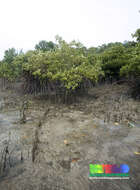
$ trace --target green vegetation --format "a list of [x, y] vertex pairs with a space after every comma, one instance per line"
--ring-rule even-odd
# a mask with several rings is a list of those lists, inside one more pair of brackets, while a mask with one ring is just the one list
[[38, 43], [40, 44], [36, 44], [35, 49], [38, 50], [43, 51], [43, 52], [55, 49], [56, 45], [57, 44], [55, 44], [51, 41], [48, 42], [44, 40], [43, 40]]
[[81, 89], [85, 91], [89, 86], [90, 84], [94, 84], [101, 80], [108, 80], [112, 82], [114, 80], [119, 80], [122, 78], [139, 78], [140, 74], [140, 28], [132, 36], [136, 38], [136, 42], [132, 41], [121, 43], [118, 42], [114, 43], [104, 44], [98, 47], [93, 47], [87, 48], [80, 43], [75, 41], [68, 43], [58, 36], [56, 36], [56, 43], [44, 41], [40, 41], [39, 44], [36, 44], [35, 49], [24, 53], [21, 51], [19, 54], [13, 47], [5, 52], [4, 59], [0, 63], [0, 78], [4, 78], [8, 80], [13, 81], [18, 78], [24, 78], [26, 90], [28, 93], [32, 93], [36, 90], [38, 93], [42, 88], [50, 94], [55, 91], [55, 94], [63, 94], [66, 96], [75, 93], [79, 92]]

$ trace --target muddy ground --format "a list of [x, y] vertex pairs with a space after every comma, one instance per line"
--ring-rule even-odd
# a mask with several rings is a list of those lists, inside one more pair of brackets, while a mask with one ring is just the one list
[[[101, 190], [105, 189], [112, 190], [140, 190], [140, 154], [135, 154], [136, 152], [140, 153], [140, 101], [132, 99], [128, 94], [129, 86], [125, 85], [106, 85], [95, 87], [89, 91], [88, 96], [79, 98], [76, 103], [70, 105], [54, 104], [49, 101], [44, 97], [36, 97], [28, 96], [29, 102], [29, 108], [26, 112], [27, 120], [26, 124], [19, 124], [19, 108], [24, 96], [16, 91], [5, 90], [0, 92], [0, 141], [1, 159], [4, 148], [8, 146], [9, 154], [5, 163], [6, 167], [4, 171], [2, 170], [0, 174], [0, 190], [76, 190]], [[126, 164], [130, 166], [130, 179], [101, 180], [97, 179], [92, 180], [88, 178], [89, 172], [89, 163], [98, 164]], [[48, 110], [43, 122], [42, 118], [46, 110]], [[135, 125], [133, 127], [128, 126], [128, 121]], [[41, 120], [41, 125], [38, 124]]]

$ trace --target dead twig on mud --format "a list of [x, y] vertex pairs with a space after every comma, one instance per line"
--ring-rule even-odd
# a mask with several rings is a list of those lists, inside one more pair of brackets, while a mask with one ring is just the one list
[[38, 152], [39, 138], [39, 134], [38, 136], [39, 129], [43, 124], [46, 118], [46, 117], [50, 110], [48, 109], [47, 109], [44, 114], [43, 117], [39, 120], [35, 133], [34, 141], [33, 141], [32, 156], [32, 162], [35, 162], [36, 156]]
[[30, 101], [26, 100], [26, 96], [21, 105], [20, 112], [20, 122], [21, 124], [26, 123], [26, 114], [25, 113], [29, 106], [29, 102]]
[[5, 171], [8, 165], [11, 167], [11, 160], [10, 162], [11, 157], [10, 159], [11, 155], [9, 151], [9, 145], [10, 144], [6, 145], [6, 148], [5, 146], [2, 152], [1, 160], [0, 165], [0, 175]]

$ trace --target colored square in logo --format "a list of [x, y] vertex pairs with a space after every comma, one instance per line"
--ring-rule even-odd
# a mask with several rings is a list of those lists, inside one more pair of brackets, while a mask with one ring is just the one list
[[103, 166], [103, 167], [105, 171], [106, 174], [111, 174], [112, 172], [112, 165], [106, 164], [104, 165]]
[[91, 164], [89, 165], [90, 173], [91, 174], [104, 173], [104, 169], [103, 169], [102, 165], [94, 164], [95, 165]]

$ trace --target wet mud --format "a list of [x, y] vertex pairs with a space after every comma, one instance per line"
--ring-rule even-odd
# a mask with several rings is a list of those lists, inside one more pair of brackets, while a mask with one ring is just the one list
[[[5, 190], [19, 190], [27, 189], [43, 190], [51, 189], [82, 190], [90, 190], [94, 189], [100, 190], [104, 189], [113, 190], [140, 190], [140, 153], [140, 132], [139, 113], [134, 115], [135, 121], [131, 121], [134, 125], [134, 127], [130, 127], [127, 123], [127, 117], [125, 122], [114, 121], [110, 119], [110, 121], [106, 121], [103, 116], [103, 108], [100, 107], [95, 113], [94, 108], [99, 104], [97, 100], [93, 99], [93, 101], [88, 104], [83, 102], [79, 105], [57, 105], [45, 103], [35, 100], [27, 115], [27, 121], [24, 125], [19, 123], [19, 113], [18, 108], [16, 111], [4, 110], [1, 107], [0, 116], [0, 147], [1, 153], [8, 142], [9, 152], [13, 151], [10, 156], [11, 165], [7, 162], [7, 167], [0, 178], [0, 189]], [[93, 179], [89, 179], [89, 163], [96, 164], [127, 164], [130, 168], [130, 179], [115, 179], [109, 180]], [[35, 134], [36, 130], [38, 138], [34, 162], [32, 162], [32, 155], [33, 143], [35, 139]], [[44, 121], [40, 127], [38, 127], [38, 119], [44, 114], [44, 110], [49, 106], [49, 111]]]

